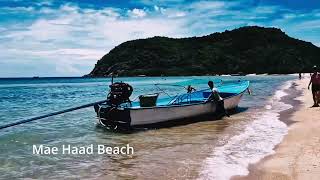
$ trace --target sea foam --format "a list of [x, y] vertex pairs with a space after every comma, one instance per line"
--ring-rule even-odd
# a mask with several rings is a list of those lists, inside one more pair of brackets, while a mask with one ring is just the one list
[[281, 87], [267, 103], [264, 110], [254, 115], [254, 120], [247, 125], [242, 133], [231, 138], [227, 143], [222, 146], [215, 148], [210, 156], [205, 159], [198, 179], [209, 179], [224, 180], [229, 179], [233, 176], [238, 175], [248, 175], [248, 165], [257, 162], [264, 157], [274, 153], [274, 147], [282, 141], [283, 137], [287, 134], [288, 128], [286, 124], [279, 120], [280, 112], [291, 108], [291, 105], [280, 102], [281, 98], [287, 95], [284, 90], [289, 88], [293, 82], [289, 81]]

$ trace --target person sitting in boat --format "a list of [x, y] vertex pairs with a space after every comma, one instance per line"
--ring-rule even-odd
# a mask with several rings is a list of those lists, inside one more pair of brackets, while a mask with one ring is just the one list
[[187, 93], [191, 93], [195, 91], [196, 91], [196, 89], [190, 85], [188, 85], [187, 88]]
[[211, 89], [212, 93], [208, 98], [209, 102], [211, 100], [215, 100], [213, 101], [217, 102], [217, 112], [220, 113], [220, 112], [227, 116], [228, 117], [230, 117], [225, 108], [224, 107], [224, 101], [222, 97], [220, 95], [217, 88], [215, 88], [213, 81], [209, 81], [208, 84], [209, 88]]

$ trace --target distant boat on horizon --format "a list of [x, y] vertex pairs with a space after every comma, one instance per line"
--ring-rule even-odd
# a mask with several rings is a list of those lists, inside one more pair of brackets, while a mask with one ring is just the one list
[[229, 74], [232, 76], [246, 76], [248, 74], [241, 72], [237, 72], [239, 73]]

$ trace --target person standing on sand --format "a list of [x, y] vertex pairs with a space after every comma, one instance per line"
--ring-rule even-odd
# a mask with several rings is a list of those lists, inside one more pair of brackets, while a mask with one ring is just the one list
[[320, 73], [318, 71], [317, 66], [314, 66], [313, 69], [314, 72], [313, 73], [311, 76], [311, 79], [308, 86], [308, 89], [310, 89], [310, 85], [312, 85], [312, 90], [314, 105], [311, 107], [319, 107], [320, 99], [319, 100], [320, 88]]

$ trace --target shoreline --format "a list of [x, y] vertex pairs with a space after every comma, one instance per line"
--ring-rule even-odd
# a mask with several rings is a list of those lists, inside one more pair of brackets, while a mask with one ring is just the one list
[[[259, 74], [254, 73], [250, 74], [241, 75], [227, 74], [223, 74], [219, 75], [213, 74], [193, 75], [173, 75], [163, 76], [159, 75], [155, 76], [144, 75], [126, 76], [114, 76], [116, 78], [131, 78], [142, 77], [140, 78], [146, 77], [150, 78], [159, 77], [179, 77], [188, 76], [193, 77], [211, 76], [215, 77], [226, 76], [241, 77], [260, 76], [272, 76], [291, 75], [298, 76], [298, 73], [291, 73], [285, 74], [287, 73], [281, 74], [273, 74], [263, 73]], [[112, 76], [89, 76], [83, 75], [81, 76], [27, 76], [23, 77], [25, 76], [18, 77], [20, 76], [14, 77], [0, 77], [0, 80], [23, 79], [64, 79], [68, 78], [81, 79], [98, 79], [111, 78]]]
[[[290, 89], [285, 91], [288, 95], [281, 98], [282, 102], [292, 105], [293, 107], [280, 113], [280, 120], [288, 126], [288, 134], [284, 136], [281, 142], [274, 147], [274, 153], [263, 158], [258, 162], [254, 164], [250, 164], [248, 167], [249, 173], [247, 176], [233, 176], [231, 180], [268, 180], [279, 179], [283, 180], [302, 179], [318, 179], [320, 175], [320, 123], [319, 119], [320, 113], [320, 108], [309, 108], [313, 104], [311, 92], [306, 88], [309, 81], [309, 77], [301, 80], [296, 80], [292, 82]], [[318, 116], [318, 123], [316, 121]]]

